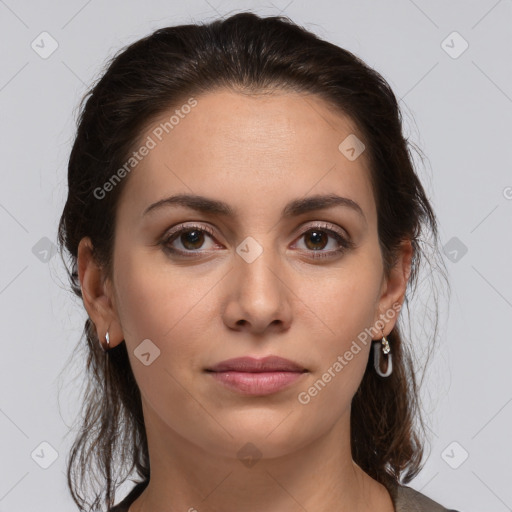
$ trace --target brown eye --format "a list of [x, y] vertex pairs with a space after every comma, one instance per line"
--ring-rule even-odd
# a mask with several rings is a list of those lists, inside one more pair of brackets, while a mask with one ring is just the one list
[[324, 232], [314, 229], [306, 232], [303, 236], [305, 236], [306, 244], [307, 248], [311, 250], [319, 250], [325, 248], [328, 242], [329, 236]]
[[[216, 245], [213, 241], [214, 236], [211, 229], [204, 226], [181, 226], [174, 230], [168, 235], [164, 239], [161, 243], [166, 251], [179, 256], [195, 256], [212, 248]], [[210, 238], [212, 241], [209, 247], [204, 247], [207, 243]]]
[[195, 230], [190, 230], [182, 231], [179, 238], [183, 246], [188, 250], [195, 250], [200, 249], [204, 242], [204, 231], [193, 229]]
[[[304, 251], [310, 255], [313, 259], [322, 258], [332, 258], [340, 255], [350, 249], [356, 246], [350, 239], [343, 236], [337, 231], [332, 228], [326, 223], [321, 225], [312, 227], [303, 233], [299, 239], [300, 241], [304, 240], [303, 244], [305, 248]], [[333, 246], [329, 249], [325, 250], [330, 244]], [[330, 241], [334, 239], [334, 244]]]

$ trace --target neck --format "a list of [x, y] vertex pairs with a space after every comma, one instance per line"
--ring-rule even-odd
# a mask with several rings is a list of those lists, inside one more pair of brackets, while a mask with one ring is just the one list
[[[234, 443], [237, 448], [225, 453], [214, 450], [208, 450], [191, 442], [161, 422], [158, 417], [145, 410], [145, 419], [151, 468], [151, 477], [148, 486], [130, 508], [128, 512], [148, 512], [168, 510], [199, 511], [213, 510], [255, 512], [294, 512], [306, 510], [310, 512], [364, 512], [377, 509], [383, 512], [394, 511], [390, 496], [385, 487], [371, 478], [352, 460], [350, 446], [350, 415], [346, 415], [327, 433], [303, 447], [288, 450], [272, 458], [266, 453], [273, 453], [269, 436], [253, 443], [257, 448], [247, 444], [247, 440]], [[239, 449], [244, 446], [245, 453], [237, 455]]]

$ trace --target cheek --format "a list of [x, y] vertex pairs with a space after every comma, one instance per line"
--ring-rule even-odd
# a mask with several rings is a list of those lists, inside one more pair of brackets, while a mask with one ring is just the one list
[[[137, 343], [146, 338], [157, 340], [178, 321], [185, 302], [179, 298], [187, 293], [187, 289], [182, 287], [178, 281], [174, 282], [160, 262], [161, 256], [156, 253], [161, 249], [152, 248], [150, 252], [143, 249], [133, 249], [135, 243], [123, 243], [123, 237], [119, 236], [118, 252], [123, 255], [114, 261], [116, 289], [119, 300], [118, 310], [127, 343], [132, 344]], [[124, 251], [124, 247], [132, 248]]]
[[343, 265], [336, 269], [328, 276], [324, 275], [313, 287], [313, 282], [301, 284], [300, 296], [305, 298], [304, 302], [307, 306], [301, 315], [299, 322], [307, 337], [314, 341], [314, 349], [319, 366], [316, 371], [318, 377], [330, 371], [323, 380], [329, 383], [329, 388], [337, 388], [341, 392], [355, 392], [366, 368], [373, 336], [368, 334], [374, 320], [379, 297], [380, 283], [379, 264], [375, 262], [371, 252], [367, 252], [345, 260]]
[[[194, 277], [193, 271], [158, 264], [148, 265], [149, 261], [158, 259], [146, 256], [137, 258], [133, 255], [125, 258], [117, 268], [117, 294], [120, 298], [119, 314], [132, 369], [143, 400], [143, 405], [153, 428], [162, 428], [162, 436], [171, 429], [187, 439], [192, 439], [211, 450], [225, 433], [205, 411], [196, 397], [198, 382], [197, 370], [201, 365], [200, 357], [204, 359], [204, 348], [205, 332], [211, 331], [213, 310], [212, 302], [218, 304], [208, 293], [214, 291], [214, 286], [219, 280], [218, 276]], [[151, 339], [161, 352], [149, 365], [142, 364], [135, 351], [143, 339]]]
[[[199, 277], [195, 276], [193, 268], [172, 267], [166, 263], [163, 256], [149, 255], [143, 251], [126, 254], [117, 264], [115, 277], [118, 300], [118, 311], [127, 348], [132, 359], [136, 349], [142, 341], [148, 339], [160, 349], [160, 361], [165, 361], [165, 366], [171, 368], [177, 366], [184, 360], [191, 362], [201, 354], [201, 348], [196, 345], [204, 337], [204, 333], [211, 324], [211, 304], [207, 297], [208, 291], [214, 287], [219, 277], [205, 274]], [[139, 365], [133, 362], [134, 370]]]
[[309, 314], [308, 319], [309, 325], [303, 325], [304, 330], [313, 339], [312, 354], [317, 364], [311, 377], [297, 392], [297, 407], [307, 413], [307, 418], [314, 418], [310, 426], [324, 424], [326, 428], [338, 419], [348, 409], [365, 373], [371, 349], [371, 336], [365, 335], [365, 329], [370, 329], [374, 317], [375, 301], [378, 290], [378, 277], [372, 272], [357, 271], [348, 268], [337, 272], [336, 277], [329, 280], [329, 285], [320, 287], [314, 294], [309, 287], [307, 304], [315, 314]]
[[327, 336], [326, 341], [330, 344], [334, 340], [347, 341], [372, 324], [378, 303], [381, 280], [378, 264], [376, 265], [371, 256], [358, 254], [344, 261], [342, 265], [328, 273], [324, 273], [316, 279], [302, 281], [298, 294], [311, 311], [310, 315]]
[[[119, 299], [118, 311], [132, 370], [141, 393], [154, 410], [159, 410], [163, 418], [168, 412], [168, 404], [180, 404], [180, 410], [200, 420], [200, 412], [185, 390], [190, 387], [191, 369], [200, 365], [198, 359], [203, 352], [199, 343], [204, 337], [203, 331], [207, 322], [204, 297], [205, 286], [191, 286], [190, 277], [185, 278], [178, 268], [172, 273], [160, 266], [147, 264], [152, 258], [147, 258], [145, 265], [137, 263], [138, 257], [124, 258], [123, 263], [118, 267], [116, 288]], [[150, 362], [146, 365], [142, 356], [143, 352], [150, 352]], [[140, 344], [149, 339], [151, 343]], [[149, 347], [143, 351], [139, 347]]]

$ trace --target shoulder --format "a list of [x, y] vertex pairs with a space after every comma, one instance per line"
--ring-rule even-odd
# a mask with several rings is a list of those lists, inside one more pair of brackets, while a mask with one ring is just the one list
[[416, 490], [408, 486], [399, 485], [390, 491], [394, 504], [396, 512], [459, 512], [452, 509], [448, 509]]

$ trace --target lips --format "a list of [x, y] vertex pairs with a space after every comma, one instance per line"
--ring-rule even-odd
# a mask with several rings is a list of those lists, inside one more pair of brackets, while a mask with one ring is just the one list
[[256, 373], [269, 372], [298, 372], [300, 373], [308, 371], [300, 365], [290, 360], [275, 356], [268, 356], [260, 359], [249, 357], [245, 357], [235, 358], [223, 361], [211, 367], [206, 369], [206, 371], [219, 372], [229, 372], [227, 371]]
[[215, 381], [238, 394], [250, 396], [259, 396], [270, 395], [285, 390], [304, 377], [309, 372], [297, 363], [277, 356], [269, 356], [260, 359], [249, 357], [245, 357], [230, 359], [217, 364], [205, 370]]

